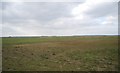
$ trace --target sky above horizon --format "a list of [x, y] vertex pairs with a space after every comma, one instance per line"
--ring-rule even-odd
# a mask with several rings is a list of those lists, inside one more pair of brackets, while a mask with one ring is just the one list
[[41, 36], [45, 36], [52, 35], [50, 36], [69, 35], [117, 35], [118, 33], [118, 3], [116, 2], [102, 2], [101, 0], [97, 0], [96, 2], [88, 0], [83, 1], [85, 2], [4, 2], [0, 3], [0, 12], [2, 12], [2, 22], [3, 20], [2, 29], [2, 36], [37, 36], [37, 35]]

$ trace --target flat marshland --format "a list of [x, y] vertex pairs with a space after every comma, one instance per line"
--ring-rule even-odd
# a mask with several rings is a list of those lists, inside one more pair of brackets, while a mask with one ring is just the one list
[[2, 52], [3, 56], [2, 58], [3, 62], [2, 65], [3, 71], [117, 71], [118, 69], [118, 37], [116, 36], [62, 36], [60, 37], [16, 37], [2, 38]]

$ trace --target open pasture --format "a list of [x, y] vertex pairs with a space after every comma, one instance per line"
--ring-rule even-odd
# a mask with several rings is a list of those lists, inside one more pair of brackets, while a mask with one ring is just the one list
[[3, 71], [117, 71], [118, 69], [118, 37], [116, 36], [63, 36], [59, 37], [16, 37], [2, 38], [2, 50], [3, 58], [2, 56], [3, 64]]

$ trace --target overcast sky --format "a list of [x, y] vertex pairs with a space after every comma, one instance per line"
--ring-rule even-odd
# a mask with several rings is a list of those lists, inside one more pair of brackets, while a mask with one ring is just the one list
[[82, 2], [8, 2], [0, 3], [0, 10], [2, 13], [3, 20], [2, 29], [2, 36], [34, 36], [38, 35], [41, 36], [50, 35], [54, 36], [59, 35], [105, 35], [118, 34], [118, 3], [116, 2], [99, 2], [101, 0], [98, 0], [98, 2], [90, 2], [89, 0], [86, 0]]

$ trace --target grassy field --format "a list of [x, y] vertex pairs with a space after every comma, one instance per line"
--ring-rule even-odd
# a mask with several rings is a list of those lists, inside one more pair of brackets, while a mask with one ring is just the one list
[[118, 40], [117, 36], [91, 36], [71, 37], [73, 36], [69, 37], [65, 36], [67, 37], [41, 37], [17, 38], [4, 38], [2, 39], [3, 45], [2, 44], [3, 60], [3, 71], [117, 71], [118, 69]]

